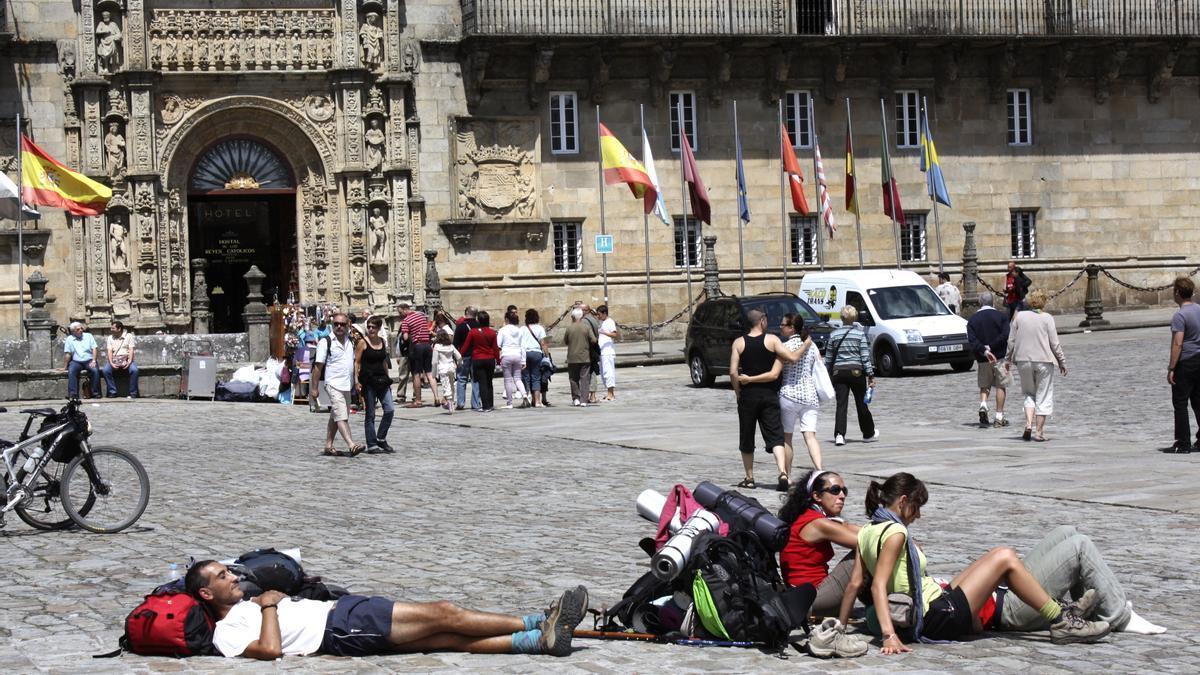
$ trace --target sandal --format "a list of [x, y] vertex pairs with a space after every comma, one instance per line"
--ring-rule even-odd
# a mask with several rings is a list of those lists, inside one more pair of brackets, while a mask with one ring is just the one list
[[322, 455], [330, 457], [338, 457], [345, 456], [343, 452], [342, 452], [329, 447], [323, 449]]
[[414, 409], [423, 407], [423, 402], [419, 401], [414, 401], [404, 406], [406, 408]]
[[780, 492], [787, 492], [790, 486], [788, 476], [780, 472], [777, 485], [776, 490]]
[[1034, 435], [1033, 440], [1037, 442], [1046, 442], [1048, 439], [1043, 436], [1035, 436]]
[[734, 485], [735, 487], [747, 489], [756, 489], [756, 484], [754, 480], [749, 478], [745, 478], [740, 482]]
[[355, 457], [362, 453], [366, 448], [366, 446], [362, 444], [355, 444], [349, 448], [348, 456]]

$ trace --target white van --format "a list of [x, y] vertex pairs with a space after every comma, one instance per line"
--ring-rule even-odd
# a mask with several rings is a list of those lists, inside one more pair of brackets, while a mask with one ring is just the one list
[[841, 325], [840, 312], [845, 305], [854, 306], [870, 340], [875, 369], [882, 376], [898, 376], [904, 367], [949, 363], [956, 372], [969, 371], [975, 361], [967, 342], [965, 319], [951, 312], [925, 280], [910, 270], [852, 270], [809, 273], [802, 278], [800, 295], [824, 318], [836, 325]]

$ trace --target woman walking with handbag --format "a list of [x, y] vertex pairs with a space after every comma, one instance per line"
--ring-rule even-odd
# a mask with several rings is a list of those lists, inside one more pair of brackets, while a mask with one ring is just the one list
[[838, 446], [844, 445], [847, 422], [848, 397], [853, 394], [859, 426], [865, 443], [878, 440], [880, 436], [869, 407], [864, 399], [868, 388], [874, 388], [875, 381], [869, 341], [863, 328], [857, 324], [858, 312], [852, 305], [845, 305], [841, 311], [842, 325], [833, 331], [826, 343], [826, 361], [836, 393], [836, 407], [834, 444]]
[[[366, 333], [363, 339], [358, 341], [355, 348], [355, 378], [359, 385], [364, 407], [364, 421], [367, 452], [373, 454], [395, 452], [385, 439], [394, 416], [394, 405], [391, 389], [392, 380], [388, 374], [389, 356], [386, 341], [378, 335], [383, 323], [381, 316], [372, 316], [367, 320]], [[377, 400], [384, 411], [377, 428], [375, 422]]]
[[1056, 362], [1060, 375], [1067, 377], [1065, 357], [1059, 341], [1053, 316], [1042, 312], [1048, 298], [1043, 291], [1037, 290], [1028, 294], [1025, 301], [1030, 309], [1019, 310], [1012, 320], [1009, 334], [1005, 369], [1011, 370], [1012, 365], [1016, 364], [1024, 397], [1025, 427], [1022, 438], [1026, 441], [1045, 441], [1044, 429], [1047, 419], [1053, 412], [1053, 390]]
[[522, 373], [522, 377], [526, 392], [532, 396], [533, 407], [543, 407], [542, 401], [544, 384], [543, 379], [543, 361], [548, 351], [546, 344], [546, 331], [540, 324], [540, 316], [536, 309], [530, 308], [525, 311], [525, 326], [521, 333], [522, 346], [525, 351], [526, 366]]

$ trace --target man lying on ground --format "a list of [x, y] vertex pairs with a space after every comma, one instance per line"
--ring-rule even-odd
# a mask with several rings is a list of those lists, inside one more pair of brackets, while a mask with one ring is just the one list
[[384, 598], [350, 595], [328, 602], [291, 598], [277, 591], [267, 591], [251, 600], [245, 600], [236, 575], [220, 562], [205, 559], [190, 566], [185, 579], [187, 591], [207, 604], [217, 619], [213, 640], [216, 649], [226, 657], [241, 656], [269, 661], [285, 655], [326, 654], [340, 656], [359, 656], [403, 652], [449, 651], [479, 653], [570, 654], [573, 631], [587, 612], [588, 592], [582, 585], [563, 593], [546, 612], [519, 617], [468, 610], [446, 601], [427, 603], [396, 602]]

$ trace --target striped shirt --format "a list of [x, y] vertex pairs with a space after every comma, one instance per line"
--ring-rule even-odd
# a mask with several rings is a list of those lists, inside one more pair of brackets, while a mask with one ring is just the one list
[[430, 342], [429, 320], [424, 313], [416, 311], [410, 311], [404, 318], [401, 323], [401, 332], [407, 334], [410, 343], [417, 344]]
[[840, 326], [833, 331], [826, 342], [826, 351], [825, 358], [827, 366], [832, 369], [838, 366], [846, 366], [862, 368], [867, 376], [873, 377], [874, 373], [870, 350], [870, 345], [863, 329], [857, 324], [850, 326]]

